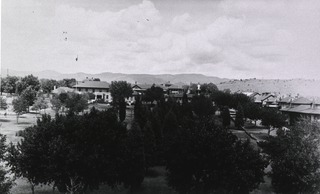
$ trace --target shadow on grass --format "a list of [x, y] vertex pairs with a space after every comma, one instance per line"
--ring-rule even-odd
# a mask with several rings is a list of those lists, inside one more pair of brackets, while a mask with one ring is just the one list
[[10, 120], [4, 119], [0, 119], [0, 122], [10, 122]]
[[33, 123], [27, 122], [19, 122], [18, 125], [28, 125]]
[[246, 129], [255, 129], [259, 130], [264, 129], [268, 129], [264, 126], [259, 126], [251, 125], [249, 126], [245, 126]]

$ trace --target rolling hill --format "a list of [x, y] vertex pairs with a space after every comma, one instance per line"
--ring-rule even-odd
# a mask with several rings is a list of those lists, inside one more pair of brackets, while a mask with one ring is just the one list
[[[193, 83], [207, 83], [211, 82], [217, 85], [220, 90], [229, 89], [233, 92], [242, 91], [269, 92], [275, 93], [281, 95], [298, 95], [309, 97], [320, 97], [320, 80], [308, 79], [239, 79], [241, 80], [221, 78], [212, 76], [208, 76], [200, 74], [155, 74], [157, 75], [149, 74], [130, 74], [116, 73], [104, 72], [97, 74], [90, 74], [81, 72], [70, 74], [65, 74], [50, 70], [37, 72], [28, 72], [9, 70], [9, 75], [22, 76], [32, 74], [40, 78], [44, 78], [60, 80], [66, 78], [74, 78], [79, 81], [83, 80], [86, 78], [100, 78], [100, 80], [109, 82], [123, 80], [132, 83], [146, 83], [150, 84], [155, 83], [162, 83], [169, 82], [181, 85]], [[4, 77], [7, 71], [2, 70], [2, 74]]]

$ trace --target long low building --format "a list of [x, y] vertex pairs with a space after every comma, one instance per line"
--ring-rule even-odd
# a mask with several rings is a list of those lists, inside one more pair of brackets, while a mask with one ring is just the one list
[[107, 82], [103, 81], [99, 81], [85, 80], [86, 81], [79, 82], [75, 85], [73, 87], [77, 92], [82, 93], [91, 93], [95, 95], [95, 100], [102, 100], [106, 102], [112, 102], [112, 99], [110, 91], [110, 84]]
[[282, 101], [282, 108], [279, 110], [284, 114], [288, 116], [289, 120], [289, 124], [294, 124], [298, 119], [302, 118], [306, 118], [312, 120], [310, 121], [320, 120], [320, 102], [312, 101], [308, 99], [303, 97], [300, 97], [296, 99], [290, 99], [290, 101], [286, 103]]

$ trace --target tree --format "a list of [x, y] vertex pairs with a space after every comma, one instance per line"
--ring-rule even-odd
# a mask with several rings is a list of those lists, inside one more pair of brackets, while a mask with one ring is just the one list
[[217, 91], [212, 94], [211, 95], [212, 100], [214, 101], [216, 105], [223, 106], [228, 106], [230, 108], [235, 108], [237, 107], [233, 107], [231, 103], [233, 99], [232, 98], [232, 94], [226, 92], [218, 91]]
[[120, 102], [126, 98], [130, 97], [131, 96], [133, 91], [130, 83], [128, 83], [125, 81], [113, 81], [110, 86], [110, 92], [114, 102], [117, 105], [119, 105]]
[[67, 78], [59, 81], [58, 82], [60, 86], [72, 88], [73, 86], [77, 84], [77, 82], [75, 78], [67, 79]]
[[190, 90], [188, 91], [192, 94], [197, 94], [198, 89], [198, 85], [194, 83], [191, 83], [188, 89]]
[[235, 126], [239, 129], [244, 126], [244, 114], [243, 109], [241, 105], [242, 104], [238, 104], [236, 115], [235, 122]]
[[17, 145], [11, 145], [9, 151], [9, 162], [11, 169], [19, 177], [25, 177], [31, 182], [33, 186], [40, 184], [47, 184], [51, 183], [57, 187], [59, 191], [64, 193], [68, 191], [77, 192], [83, 192], [89, 189], [96, 189], [102, 183], [106, 183], [113, 187], [124, 182], [125, 176], [123, 172], [126, 163], [126, 144], [127, 130], [117, 119], [116, 114], [111, 110], [100, 112], [92, 108], [89, 114], [79, 115], [72, 114], [65, 116], [57, 114], [53, 120], [49, 115], [44, 115], [38, 120], [36, 125], [27, 128], [18, 134], [23, 138]]
[[124, 120], [125, 116], [125, 111], [126, 107], [125, 98], [127, 98], [131, 96], [133, 91], [130, 83], [128, 83], [125, 81], [114, 81], [111, 83], [110, 90], [111, 96], [112, 96], [115, 108], [119, 111], [119, 118], [120, 120]]
[[8, 76], [2, 80], [1, 85], [2, 83], [2, 88], [4, 92], [9, 93], [11, 94], [16, 92], [16, 86], [19, 79], [18, 77], [14, 76]]
[[29, 86], [30, 87], [28, 87], [24, 90], [23, 91], [20, 96], [27, 104], [28, 105], [27, 109], [29, 112], [29, 106], [31, 106], [35, 103], [34, 102], [36, 99], [37, 94], [36, 91]]
[[271, 109], [265, 108], [262, 111], [262, 125], [270, 127], [268, 129], [268, 135], [270, 135], [271, 130], [272, 130], [283, 127], [286, 123], [286, 119], [284, 115], [279, 111], [275, 109]]
[[0, 109], [6, 110], [8, 107], [7, 102], [6, 104], [6, 99], [5, 99], [2, 97], [0, 97]]
[[132, 125], [131, 129], [128, 133], [128, 137], [126, 141], [126, 160], [123, 175], [124, 173], [124, 181], [125, 185], [130, 186], [131, 190], [136, 190], [140, 188], [145, 176], [145, 158], [144, 143], [143, 134], [138, 124], [138, 123], [133, 122]]
[[218, 87], [214, 84], [210, 82], [209, 84], [205, 83], [200, 86], [200, 90], [201, 94], [208, 95], [209, 95], [215, 92], [216, 91], [218, 91]]
[[156, 87], [154, 83], [150, 88], [147, 89], [144, 96], [143, 97], [144, 101], [150, 102], [153, 103], [153, 101], [157, 101], [158, 104], [160, 100], [164, 98], [164, 93], [162, 88], [157, 86]]
[[199, 95], [201, 96], [194, 96], [192, 99], [191, 103], [192, 109], [197, 116], [201, 117], [205, 117], [211, 115], [213, 115], [215, 113], [215, 109], [211, 100], [203, 95]]
[[229, 107], [233, 107], [234, 108], [238, 107], [239, 103], [242, 106], [247, 103], [253, 102], [252, 101], [252, 99], [244, 94], [240, 93], [234, 93], [236, 94], [232, 94], [231, 97], [231, 101], [229, 103]]
[[320, 149], [320, 126], [318, 122], [311, 122], [307, 120], [302, 120], [295, 125], [291, 130], [287, 131], [279, 129], [276, 137], [270, 136], [268, 141], [259, 143], [260, 147], [262, 147], [264, 152], [268, 155], [271, 162], [271, 167], [272, 171], [269, 175], [272, 179], [272, 186], [277, 193], [318, 193], [320, 189]]
[[55, 86], [58, 87], [59, 85], [58, 81], [51, 79], [41, 79], [40, 81], [41, 89], [42, 89], [44, 93], [49, 93], [53, 90]]
[[55, 110], [56, 113], [58, 113], [61, 108], [63, 105], [63, 104], [60, 100], [58, 95], [53, 95], [52, 99], [50, 101], [52, 105], [52, 109]]
[[238, 141], [236, 137], [230, 133], [214, 126], [214, 121], [210, 119], [193, 120], [193, 124], [181, 131], [180, 135], [173, 141], [167, 153], [167, 168], [168, 172], [167, 176], [168, 184], [180, 193], [248, 193], [258, 187], [261, 182], [263, 182], [264, 170], [266, 164], [265, 160], [261, 157], [259, 151], [254, 150], [248, 141], [244, 142]]
[[28, 102], [23, 98], [21, 96], [19, 97], [16, 99], [15, 99], [12, 101], [13, 107], [14, 112], [17, 114], [17, 124], [18, 122], [19, 116], [27, 111], [28, 106]]
[[221, 112], [222, 121], [224, 128], [228, 128], [226, 127], [230, 126], [230, 122], [231, 120], [229, 108], [227, 106], [223, 108]]
[[136, 96], [135, 100], [134, 109], [134, 120], [139, 124], [140, 128], [143, 128], [146, 123], [148, 118], [149, 112], [146, 106], [143, 105], [141, 101], [141, 96]]
[[169, 111], [165, 116], [163, 123], [163, 131], [162, 129], [165, 139], [174, 138], [173, 135], [175, 135], [177, 133], [178, 129], [178, 123], [177, 118], [173, 111]]
[[257, 106], [254, 102], [251, 102], [244, 104], [244, 112], [245, 118], [248, 118], [255, 121], [255, 126], [256, 124], [256, 122], [259, 118], [260, 120], [262, 115], [262, 111], [258, 104]]
[[33, 106], [32, 109], [37, 111], [38, 110], [39, 110], [41, 114], [41, 110], [44, 109], [48, 108], [48, 104], [44, 98], [45, 97], [38, 97]]
[[124, 99], [120, 101], [119, 106], [119, 116], [120, 122], [123, 122], [125, 120], [126, 116], [126, 103]]
[[156, 143], [155, 134], [152, 127], [152, 124], [149, 120], [145, 125], [142, 131], [143, 139], [144, 150], [145, 156], [145, 163], [146, 161], [145, 167], [147, 171], [149, 169], [147, 168], [154, 166], [156, 163], [155, 153], [156, 151]]
[[[9, 194], [10, 192], [10, 190], [13, 185], [13, 179], [9, 178], [7, 174], [9, 173], [5, 170], [4, 166], [1, 165], [0, 168], [0, 193], [5, 194]], [[6, 141], [6, 136], [0, 134], [0, 161], [2, 165], [5, 161], [5, 157], [6, 158], [5, 154], [7, 150]]]
[[61, 102], [61, 103], [65, 104], [69, 96], [68, 97], [68, 93], [60, 93], [58, 96], [58, 97]]
[[74, 93], [68, 93], [68, 96], [65, 102], [66, 109], [67, 107], [69, 112], [70, 113], [77, 113], [81, 112], [87, 108], [88, 106], [88, 101], [85, 97], [85, 96], [80, 94]]
[[26, 90], [29, 86], [32, 90], [37, 91], [40, 89], [40, 83], [37, 77], [36, 77], [31, 74], [31, 75], [26, 76], [19, 81], [17, 83], [17, 92], [19, 95], [25, 90]]

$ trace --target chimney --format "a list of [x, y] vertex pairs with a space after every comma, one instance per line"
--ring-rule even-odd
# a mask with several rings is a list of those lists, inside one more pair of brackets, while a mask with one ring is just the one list
[[314, 109], [315, 107], [315, 101], [314, 97], [311, 104], [311, 108]]

